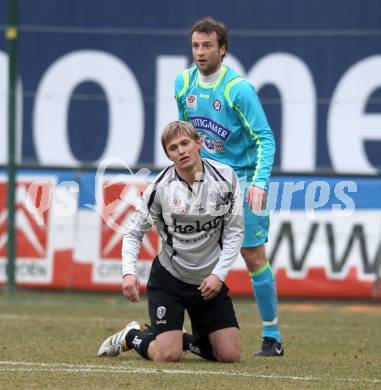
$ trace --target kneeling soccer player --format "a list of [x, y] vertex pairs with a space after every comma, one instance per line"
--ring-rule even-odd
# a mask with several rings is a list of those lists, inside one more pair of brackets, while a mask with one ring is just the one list
[[[238, 256], [243, 239], [242, 199], [238, 179], [232, 168], [220, 163], [200, 157], [201, 140], [191, 124], [181, 121], [175, 121], [167, 125], [163, 131], [161, 139], [165, 153], [174, 164], [162, 171], [144, 193], [142, 201], [128, 223], [123, 240], [122, 259], [123, 293], [127, 299], [133, 302], [139, 302], [139, 284], [135, 266], [144, 234], [151, 226], [156, 225], [161, 237], [162, 249], [153, 262], [147, 286], [148, 303], [151, 326], [143, 330], [136, 321], [131, 322], [122, 330], [106, 339], [99, 348], [98, 356], [115, 356], [132, 349], [145, 358], [153, 361], [174, 362], [181, 360], [183, 350], [188, 350], [208, 360], [224, 362], [240, 362], [240, 343], [238, 322], [224, 280], [232, 264]], [[183, 333], [184, 311], [188, 312], [192, 327], [192, 334]]]

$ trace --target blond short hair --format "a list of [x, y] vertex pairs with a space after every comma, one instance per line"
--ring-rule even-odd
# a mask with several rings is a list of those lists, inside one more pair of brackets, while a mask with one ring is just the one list
[[167, 156], [168, 156], [167, 148], [166, 147], [171, 140], [175, 137], [179, 135], [185, 135], [189, 136], [192, 140], [197, 140], [200, 138], [196, 130], [190, 123], [183, 121], [173, 121], [168, 124], [163, 130], [161, 137], [162, 146]]

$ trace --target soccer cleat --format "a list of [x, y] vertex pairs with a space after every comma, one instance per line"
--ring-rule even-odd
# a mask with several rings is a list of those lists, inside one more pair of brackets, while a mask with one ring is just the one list
[[269, 337], [265, 337], [264, 336], [261, 350], [257, 351], [254, 356], [263, 356], [267, 357], [274, 356], [283, 356], [284, 354], [284, 349], [281, 343], [276, 340], [276, 339]]
[[97, 356], [104, 356], [111, 357], [119, 355], [126, 351], [132, 349], [128, 347], [126, 341], [126, 337], [129, 331], [133, 330], [131, 329], [141, 330], [141, 327], [139, 323], [134, 321], [130, 323], [124, 328], [120, 331], [109, 337], [103, 342], [98, 351]]

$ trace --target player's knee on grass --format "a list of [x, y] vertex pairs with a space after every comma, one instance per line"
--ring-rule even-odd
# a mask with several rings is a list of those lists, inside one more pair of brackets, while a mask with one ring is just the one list
[[240, 361], [240, 341], [239, 332], [238, 328], [232, 328], [228, 328], [219, 330], [211, 333], [209, 336], [210, 341], [213, 349], [213, 353], [217, 361], [221, 362], [232, 363], [236, 363]]
[[219, 347], [213, 348], [213, 351], [214, 355], [218, 362], [231, 363], [236, 363], [240, 362], [240, 348], [236, 346], [233, 345], [228, 348], [223, 349]]
[[170, 348], [164, 348], [157, 345], [157, 343], [152, 343], [152, 348], [150, 344], [150, 349], [149, 353], [152, 360], [156, 361], [165, 362], [177, 362], [181, 360], [183, 351], [182, 352], [182, 347], [176, 346], [174, 346]]
[[176, 362], [180, 361], [182, 357], [183, 349], [182, 331], [170, 331], [161, 334], [156, 337], [155, 342], [151, 343], [149, 349], [149, 355], [152, 360], [164, 362]]
[[157, 359], [155, 360], [162, 362], [178, 362], [181, 360], [182, 356], [182, 350], [160, 350], [159, 352], [158, 350]]

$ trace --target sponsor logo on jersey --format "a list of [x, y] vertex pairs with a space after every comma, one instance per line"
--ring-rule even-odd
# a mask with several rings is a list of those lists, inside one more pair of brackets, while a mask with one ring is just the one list
[[218, 203], [217, 202], [221, 196], [219, 192], [213, 191], [208, 194], [209, 199], [214, 203]]
[[224, 151], [224, 148], [220, 140], [213, 140], [209, 137], [205, 135], [201, 134], [199, 134], [202, 140], [202, 145], [203, 149], [212, 154], [217, 152], [221, 152]]
[[182, 203], [180, 198], [176, 197], [173, 200], [174, 205], [173, 209], [173, 213], [176, 214], [185, 214], [185, 208], [180, 204]]
[[229, 206], [229, 208], [228, 212], [231, 213], [232, 209], [233, 209], [235, 200], [234, 197], [233, 193], [229, 191], [223, 195], [219, 192], [209, 192], [208, 196], [211, 202], [215, 203], [215, 210], [218, 211], [224, 206]]
[[221, 207], [219, 206], [224, 205], [228, 204], [229, 199], [228, 196], [224, 196], [219, 192], [213, 191], [208, 194], [209, 198], [211, 201], [211, 202], [215, 203], [216, 207]]
[[225, 149], [224, 148], [221, 142], [222, 141], [216, 140], [214, 144], [215, 146], [216, 151], [221, 152]]
[[173, 214], [183, 214], [181, 215], [185, 214], [185, 208], [179, 207], [175, 207], [173, 210]]
[[215, 135], [217, 136], [224, 141], [228, 138], [231, 133], [232, 132], [228, 129], [224, 127], [219, 123], [207, 117], [199, 116], [191, 116], [190, 119], [192, 125], [198, 130], [204, 130], [210, 132]]
[[204, 143], [207, 149], [213, 150], [214, 148], [214, 144], [212, 140], [207, 136], [203, 138]]
[[178, 232], [182, 234], [187, 234], [197, 232], [197, 233], [210, 231], [210, 230], [218, 228], [221, 222], [222, 216], [218, 216], [212, 220], [209, 221], [202, 224], [200, 221], [196, 221], [192, 224], [179, 224], [174, 217], [173, 221], [174, 231], [174, 232]]
[[212, 104], [215, 111], [220, 111], [222, 107], [222, 106], [221, 102], [217, 99], [215, 99]]
[[188, 107], [193, 109], [197, 109], [197, 97], [194, 95], [188, 95], [186, 99], [187, 108]]

